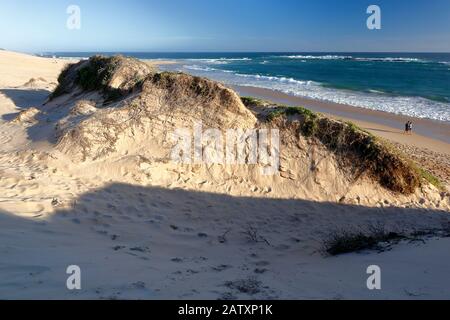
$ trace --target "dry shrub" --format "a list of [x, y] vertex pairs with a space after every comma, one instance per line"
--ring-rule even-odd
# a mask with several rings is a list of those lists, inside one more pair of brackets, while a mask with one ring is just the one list
[[363, 175], [367, 174], [389, 190], [407, 195], [413, 193], [421, 184], [421, 174], [413, 164], [399, 151], [387, 142], [359, 128], [355, 124], [331, 119], [301, 107], [282, 107], [272, 108], [266, 119], [281, 128], [287, 128], [310, 139], [316, 139], [337, 156], [343, 168], [350, 168], [352, 174], [356, 179]]

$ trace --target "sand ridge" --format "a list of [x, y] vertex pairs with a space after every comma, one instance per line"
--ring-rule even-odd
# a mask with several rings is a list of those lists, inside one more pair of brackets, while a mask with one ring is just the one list
[[[148, 120], [152, 125], [147, 132], [136, 130], [118, 141], [116, 150], [107, 156], [82, 161], [63, 149], [55, 149], [55, 123], [78, 125], [71, 117], [89, 116], [99, 111], [89, 103], [102, 100], [97, 93], [87, 93], [74, 102], [68, 97], [62, 97], [44, 105], [49, 93], [54, 89], [59, 72], [68, 62], [0, 51], [0, 67], [2, 78], [0, 93], [0, 239], [2, 256], [0, 280], [1, 298], [75, 298], [110, 299], [142, 298], [147, 299], [177, 298], [184, 299], [210, 298], [214, 299], [325, 298], [383, 298], [442, 297], [448, 295], [450, 285], [443, 274], [450, 264], [439, 255], [448, 245], [447, 239], [434, 239], [421, 247], [403, 243], [391, 252], [363, 255], [353, 254], [335, 259], [322, 257], [322, 241], [333, 230], [382, 224], [390, 230], [440, 228], [450, 221], [447, 213], [448, 196], [430, 188], [421, 190], [411, 198], [394, 195], [368, 181], [362, 181], [353, 189], [342, 180], [329, 179], [331, 174], [340, 177], [339, 168], [326, 150], [300, 141], [299, 150], [307, 147], [306, 157], [293, 152], [283, 154], [281, 176], [263, 178], [245, 166], [239, 167], [177, 165], [167, 160], [163, 133], [169, 128], [195, 120], [185, 115], [177, 122], [170, 122], [167, 117]], [[365, 288], [366, 266], [379, 262], [392, 271], [388, 276], [389, 289], [376, 296]], [[70, 292], [65, 287], [65, 268], [71, 264], [79, 264], [85, 275], [82, 292]], [[314, 176], [296, 176], [302, 169], [302, 157], [317, 161], [321, 174]], [[403, 272], [406, 268], [415, 274], [430, 273], [432, 277], [419, 279], [412, 285]], [[255, 122], [253, 115], [245, 112], [237, 119], [247, 119], [249, 127]], [[163, 92], [157, 87], [152, 87], [147, 99]], [[38, 109], [40, 114], [20, 112]], [[346, 200], [339, 202], [345, 189]]]

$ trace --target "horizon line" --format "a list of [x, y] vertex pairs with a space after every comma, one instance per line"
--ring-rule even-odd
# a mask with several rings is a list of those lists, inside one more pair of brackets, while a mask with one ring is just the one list
[[[53, 51], [17, 51], [15, 52], [32, 53], [97, 53], [161, 53], [411, 53], [415, 54], [426, 53], [435, 53], [450, 54], [450, 51], [252, 51], [248, 50], [240, 51], [225, 50], [225, 51], [208, 50], [200, 51], [196, 50], [192, 51], [179, 50], [175, 51], [153, 50], [145, 51], [147, 50], [116, 50], [112, 51], [108, 50], [89, 50], [85, 51], [79, 50], [72, 51], [68, 50], [57, 50]], [[12, 50], [4, 49], [11, 52], [16, 50]]]

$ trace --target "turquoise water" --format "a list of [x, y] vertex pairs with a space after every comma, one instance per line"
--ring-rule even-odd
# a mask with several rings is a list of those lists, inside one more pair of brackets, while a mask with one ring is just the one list
[[[123, 53], [142, 59], [175, 59], [177, 64], [161, 66], [165, 69], [188, 72], [222, 81], [228, 84], [252, 86], [276, 90], [293, 95], [347, 104], [355, 106], [401, 114], [450, 122], [450, 53], [404, 53], [400, 54], [388, 53]], [[93, 53], [57, 53], [56, 56], [73, 57], [87, 57]]]

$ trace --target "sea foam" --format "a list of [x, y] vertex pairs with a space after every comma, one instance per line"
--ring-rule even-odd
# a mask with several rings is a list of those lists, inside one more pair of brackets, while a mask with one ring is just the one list
[[231, 85], [250, 86], [274, 90], [295, 96], [308, 98], [337, 103], [374, 110], [377, 110], [420, 118], [426, 118], [443, 121], [450, 122], [450, 111], [449, 104], [430, 100], [420, 97], [398, 96], [393, 96], [382, 92], [378, 90], [369, 90], [365, 92], [337, 89], [325, 87], [320, 83], [312, 81], [299, 80], [287, 77], [280, 77], [257, 74], [253, 74], [237, 73], [230, 70], [223, 70], [205, 66], [193, 65], [183, 65], [181, 71], [185, 69], [195, 74], [211, 78]]
[[318, 55], [320, 56], [312, 55], [288, 55], [286, 56], [278, 56], [278, 57], [290, 59], [309, 60], [349, 60], [365, 62], [429, 62], [426, 60], [415, 58], [390, 57], [358, 57], [338, 55]]

